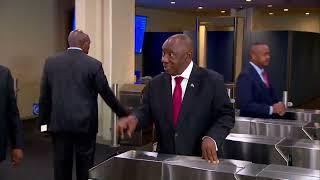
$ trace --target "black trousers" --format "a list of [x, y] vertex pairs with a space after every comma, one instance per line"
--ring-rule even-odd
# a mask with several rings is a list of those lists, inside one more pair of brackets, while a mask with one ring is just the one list
[[93, 166], [96, 141], [96, 134], [92, 135], [93, 134], [69, 133], [53, 133], [52, 137], [54, 157], [54, 180], [72, 180], [73, 158], [75, 154], [76, 164], [76, 172], [77, 180], [88, 180], [88, 170]]

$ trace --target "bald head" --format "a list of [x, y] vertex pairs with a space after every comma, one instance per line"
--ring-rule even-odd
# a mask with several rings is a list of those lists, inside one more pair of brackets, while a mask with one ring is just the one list
[[192, 40], [188, 35], [184, 34], [176, 34], [172, 36], [167, 39], [167, 41], [170, 41], [176, 43], [177, 45], [178, 46], [186, 51], [193, 52], [193, 42]]
[[263, 43], [256, 43], [252, 45], [250, 51], [250, 57], [252, 62], [261, 68], [263, 68], [269, 65], [270, 61], [270, 50], [268, 45]]
[[81, 48], [87, 55], [90, 47], [90, 40], [89, 36], [82, 31], [80, 30], [73, 30], [75, 31], [71, 31], [68, 37], [68, 43], [70, 47], [76, 47]]
[[177, 34], [168, 38], [164, 43], [162, 47], [163, 54], [162, 55], [162, 61], [164, 68], [164, 69], [168, 74], [173, 75], [178, 75], [182, 73], [188, 66], [192, 60], [193, 54], [193, 42], [191, 38], [188, 35], [184, 34]]

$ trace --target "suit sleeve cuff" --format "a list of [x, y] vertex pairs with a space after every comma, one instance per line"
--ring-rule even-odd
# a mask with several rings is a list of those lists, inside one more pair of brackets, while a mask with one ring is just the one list
[[270, 106], [269, 111], [269, 115], [272, 115], [273, 113], [273, 108], [274, 107]]
[[206, 138], [208, 138], [212, 140], [214, 142], [216, 151], [218, 151], [218, 148], [215, 140], [209, 136], [205, 136], [201, 139], [204, 140]]

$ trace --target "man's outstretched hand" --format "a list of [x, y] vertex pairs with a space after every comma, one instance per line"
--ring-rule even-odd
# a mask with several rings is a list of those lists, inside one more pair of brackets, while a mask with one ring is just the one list
[[128, 115], [130, 116], [120, 118], [117, 123], [117, 131], [121, 138], [122, 139], [124, 138], [125, 132], [131, 138], [133, 133], [135, 130], [138, 123], [138, 121], [136, 117], [132, 115]]

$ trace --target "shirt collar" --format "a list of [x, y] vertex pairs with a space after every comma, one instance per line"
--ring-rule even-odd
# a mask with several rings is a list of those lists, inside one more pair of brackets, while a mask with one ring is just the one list
[[259, 68], [257, 65], [250, 61], [249, 63], [252, 65], [259, 75], [261, 75], [264, 71], [264, 69], [263, 68]]
[[68, 50], [74, 49], [77, 50], [81, 50], [82, 52], [82, 49], [78, 47], [69, 47]]
[[174, 76], [171, 76], [172, 78], [173, 79], [178, 76], [184, 77], [183, 78], [188, 80], [190, 77], [193, 67], [193, 61], [191, 61], [188, 66], [184, 71], [182, 74]]

